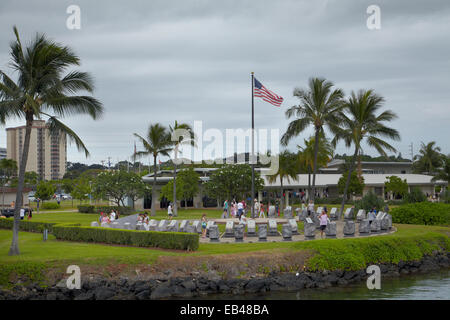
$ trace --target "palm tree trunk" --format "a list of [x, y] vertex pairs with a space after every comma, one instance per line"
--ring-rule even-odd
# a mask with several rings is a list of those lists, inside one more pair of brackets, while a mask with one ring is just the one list
[[174, 169], [173, 188], [173, 213], [176, 218], [177, 216], [177, 206], [176, 187], [176, 183], [177, 169], [176, 160], [177, 162], [177, 157], [178, 145], [176, 145], [174, 152], [175, 152], [174, 161]]
[[23, 202], [23, 193], [25, 173], [29, 149], [31, 132], [33, 120], [33, 115], [27, 114], [26, 117], [26, 125], [24, 142], [22, 156], [20, 163], [18, 182], [16, 197], [14, 217], [13, 233], [13, 237], [9, 253], [10, 256], [16, 255], [20, 254], [18, 242], [18, 236], [20, 220], [20, 210], [22, 206]]
[[340, 213], [343, 214], [343, 212], [347, 196], [348, 189], [350, 182], [351, 174], [353, 170], [355, 162], [356, 161], [359, 149], [359, 148], [355, 146], [355, 152], [353, 156], [352, 161], [350, 164], [349, 170], [344, 191], [341, 207]]
[[315, 132], [314, 152], [314, 162], [313, 173], [312, 192], [312, 199], [314, 203], [315, 195], [315, 181], [317, 169], [318, 148], [319, 142], [319, 128], [316, 127]]
[[157, 175], [156, 168], [157, 168], [156, 161], [156, 155], [154, 155], [154, 175], [152, 191], [152, 197], [151, 212], [151, 216], [156, 216], [156, 173]]

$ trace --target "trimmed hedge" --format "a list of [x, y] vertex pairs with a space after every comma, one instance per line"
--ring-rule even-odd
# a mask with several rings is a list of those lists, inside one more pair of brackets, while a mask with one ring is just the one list
[[171, 249], [188, 250], [193, 251], [198, 249], [199, 245], [199, 237], [197, 234], [174, 232], [141, 231], [133, 230], [129, 230], [95, 227], [79, 227], [63, 225], [58, 224], [53, 227], [53, 233], [57, 239], [61, 240], [103, 243], [111, 244], [128, 245], [142, 247], [157, 247], [167, 249]]
[[126, 207], [108, 206], [104, 206], [84, 205], [79, 205], [78, 208], [79, 213], [99, 213], [101, 212], [110, 213], [113, 209], [119, 212], [119, 215], [128, 215], [134, 212], [134, 210], [130, 207]]
[[[19, 230], [21, 231], [32, 232], [42, 233], [44, 229], [48, 229], [51, 234], [53, 227], [56, 223], [52, 223], [38, 222], [33, 221], [21, 220], [19, 224]], [[5, 218], [1, 218], [3, 219], [0, 219], [0, 229], [13, 229], [14, 219]]]
[[51, 202], [46, 202], [41, 205], [41, 209], [45, 210], [45, 209], [49, 210], [47, 209], [59, 209], [60, 207], [61, 206], [57, 203]]
[[409, 204], [394, 208], [390, 211], [394, 223], [414, 224], [425, 225], [450, 225], [450, 205], [448, 204], [427, 202], [423, 202], [419, 203]]

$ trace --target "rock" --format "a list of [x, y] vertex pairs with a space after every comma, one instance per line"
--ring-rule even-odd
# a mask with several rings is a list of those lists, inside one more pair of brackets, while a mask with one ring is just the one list
[[135, 295], [137, 300], [148, 300], [150, 296], [150, 290], [144, 290], [142, 291], [141, 291]]
[[150, 299], [156, 299], [167, 298], [171, 296], [172, 292], [172, 290], [166, 285], [161, 285], [151, 292]]
[[106, 300], [110, 298], [115, 295], [115, 291], [107, 287], [100, 287], [96, 289], [95, 289], [94, 293], [96, 301], [97, 300]]
[[74, 300], [93, 300], [94, 298], [94, 293], [90, 291], [84, 293], [82, 293], [76, 296]]

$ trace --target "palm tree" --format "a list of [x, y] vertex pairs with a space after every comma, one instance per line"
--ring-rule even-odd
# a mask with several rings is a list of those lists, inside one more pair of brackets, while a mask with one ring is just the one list
[[280, 213], [284, 208], [284, 204], [283, 191], [284, 193], [283, 180], [285, 179], [290, 183], [290, 179], [297, 180], [300, 166], [297, 155], [286, 150], [281, 152], [279, 156], [279, 168], [276, 174], [271, 175], [267, 175], [268, 181], [270, 183], [274, 183], [279, 177], [280, 181], [281, 200], [280, 207]]
[[156, 123], [149, 126], [148, 132], [146, 138], [144, 138], [135, 132], [134, 134], [142, 143], [145, 151], [138, 151], [136, 154], [137, 157], [147, 156], [148, 155], [153, 156], [154, 163], [153, 167], [154, 175], [152, 193], [151, 215], [154, 216], [156, 215], [156, 187], [157, 165], [156, 160], [159, 155], [169, 156], [169, 153], [172, 149], [173, 143], [171, 140], [171, 136], [167, 128], [160, 124]]
[[315, 135], [313, 172], [312, 195], [312, 200], [314, 200], [315, 190], [315, 181], [317, 169], [317, 162], [319, 135], [324, 132], [324, 127], [328, 127], [333, 132], [339, 121], [338, 115], [343, 106], [342, 101], [343, 95], [343, 91], [339, 89], [332, 90], [333, 83], [321, 78], [311, 78], [309, 81], [309, 91], [296, 88], [293, 94], [300, 100], [300, 104], [292, 107], [287, 110], [285, 114], [288, 119], [294, 116], [297, 118], [289, 123], [288, 127], [281, 139], [282, 145], [286, 146], [292, 138], [296, 137], [310, 125], [314, 127]]
[[169, 131], [171, 135], [174, 146], [174, 162], [173, 160], [174, 167], [173, 190], [173, 209], [174, 216], [177, 216], [177, 208], [176, 187], [177, 165], [177, 158], [180, 146], [188, 144], [194, 146], [195, 146], [195, 136], [193, 130], [191, 126], [185, 123], [178, 124], [176, 119], [173, 127], [169, 125]]
[[419, 155], [414, 156], [413, 161], [414, 159], [414, 171], [418, 173], [426, 173], [431, 174], [435, 171], [442, 166], [442, 160], [443, 160], [440, 147], [436, 146], [436, 142], [432, 141], [425, 145], [422, 141], [421, 146], [419, 151]]
[[[310, 137], [310, 140], [304, 140], [305, 147], [297, 146], [300, 151], [298, 157], [299, 155], [299, 160], [305, 170], [308, 174], [308, 197], [311, 193], [311, 175], [314, 170], [314, 155], [315, 137]], [[326, 138], [323, 133], [319, 135], [319, 139], [317, 156], [317, 163], [319, 167], [323, 167], [327, 165], [329, 161], [333, 158], [334, 149], [330, 142]]]
[[22, 197], [26, 167], [28, 155], [32, 125], [34, 120], [48, 117], [47, 125], [51, 134], [64, 134], [68, 140], [75, 142], [78, 150], [84, 151], [86, 157], [90, 154], [81, 139], [68, 127], [58, 120], [71, 115], [87, 114], [96, 120], [103, 112], [102, 104], [92, 96], [74, 95], [79, 91], [93, 92], [93, 80], [90, 74], [73, 70], [67, 73], [67, 70], [80, 65], [80, 60], [70, 48], [56, 43], [48, 39], [42, 34], [37, 34], [35, 38], [27, 47], [23, 48], [17, 28], [13, 27], [16, 40], [10, 44], [11, 61], [10, 65], [17, 74], [17, 83], [0, 70], [0, 123], [5, 124], [6, 120], [13, 118], [26, 119], [23, 149], [20, 158], [13, 231], [13, 238], [9, 255], [19, 255], [18, 238], [19, 223], [20, 221], [19, 212], [23, 202]]
[[344, 112], [340, 112], [340, 116], [342, 120], [340, 129], [336, 130], [336, 135], [332, 142], [335, 147], [339, 140], [343, 140], [346, 146], [349, 147], [353, 144], [355, 149], [348, 173], [341, 206], [341, 214], [343, 211], [346, 199], [352, 171], [360, 151], [363, 140], [371, 147], [375, 148], [381, 156], [387, 156], [385, 149], [396, 153], [396, 149], [384, 140], [386, 138], [396, 140], [400, 140], [400, 136], [397, 130], [389, 127], [385, 126], [384, 122], [389, 122], [397, 117], [395, 113], [390, 110], [384, 111], [380, 114], [376, 116], [376, 112], [383, 106], [384, 98], [376, 94], [371, 90], [360, 90], [357, 95], [353, 92], [346, 102]]
[[446, 156], [444, 155], [442, 156], [443, 160], [443, 165], [441, 169], [438, 169], [438, 171], [436, 175], [432, 178], [432, 181], [442, 180], [450, 183], [450, 154]]

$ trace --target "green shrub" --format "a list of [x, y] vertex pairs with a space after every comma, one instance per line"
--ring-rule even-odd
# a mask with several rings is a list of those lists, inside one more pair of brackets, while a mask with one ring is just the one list
[[198, 249], [199, 245], [199, 237], [197, 234], [174, 232], [141, 231], [94, 227], [85, 227], [71, 226], [58, 224], [53, 227], [53, 233], [57, 239], [62, 240], [88, 242], [128, 245], [142, 247], [157, 247], [167, 249], [189, 250], [193, 251]]
[[393, 222], [398, 223], [410, 224], [429, 225], [450, 225], [450, 205], [442, 203], [422, 202], [421, 203], [407, 204], [394, 208], [390, 212], [392, 216]]
[[78, 212], [81, 213], [96, 213], [95, 208], [93, 205], [78, 205], [77, 208], [78, 208]]
[[48, 210], [55, 209], [59, 209], [60, 207], [61, 206], [57, 203], [51, 202], [44, 202], [46, 203], [42, 203], [41, 208], [41, 209], [46, 210], [46, 209]]
[[450, 204], [450, 190], [446, 190], [442, 196], [440, 200], [441, 202], [445, 203]]
[[[19, 224], [19, 230], [22, 231], [33, 232], [42, 233], [44, 229], [48, 229], [50, 233], [51, 231], [52, 233], [53, 225], [57, 224], [55, 223], [36, 222], [34, 221], [21, 220]], [[0, 229], [11, 229], [13, 228], [14, 220], [13, 218], [6, 218], [4, 219], [0, 219]]]
[[413, 187], [409, 193], [405, 195], [404, 200], [405, 203], [414, 203], [423, 202], [427, 201], [426, 195], [417, 187]]
[[360, 209], [365, 209], [363, 210], [369, 211], [374, 207], [378, 210], [382, 210], [385, 205], [384, 200], [380, 198], [372, 192], [369, 192], [360, 200], [355, 201], [355, 207], [356, 211]]
[[113, 210], [116, 210], [119, 214], [120, 215], [128, 215], [134, 212], [133, 208], [129, 207], [108, 206], [96, 206], [95, 209], [94, 209], [96, 213], [104, 212], [105, 213], [109, 213]]

